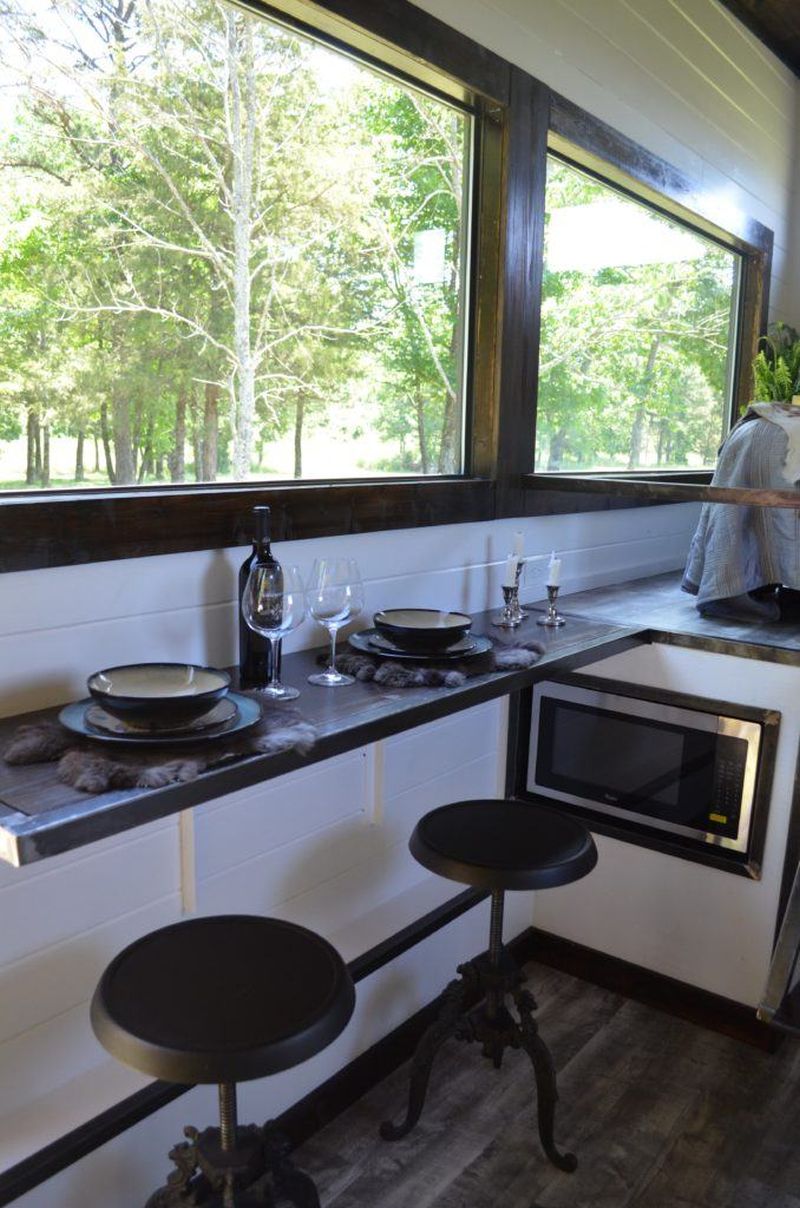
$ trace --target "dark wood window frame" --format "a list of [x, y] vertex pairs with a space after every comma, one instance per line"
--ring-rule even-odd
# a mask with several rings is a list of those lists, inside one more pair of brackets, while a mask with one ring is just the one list
[[[582, 162], [609, 179], [635, 183], [637, 193], [699, 225], [714, 224], [713, 201], [666, 163], [482, 46], [404, 0], [275, 0], [276, 7], [249, 0], [247, 7], [323, 34], [329, 41], [474, 108], [477, 123], [472, 361], [469, 377], [465, 473], [461, 476], [347, 481], [113, 488], [87, 491], [10, 493], [0, 497], [0, 572], [233, 546], [248, 541], [248, 515], [255, 502], [272, 505], [276, 540], [284, 540], [551, 513], [627, 507], [704, 496], [709, 475], [640, 475], [619, 485], [608, 477], [531, 474], [536, 405], [547, 152], [550, 145], [575, 149]], [[772, 248], [772, 232], [744, 217], [738, 229], [724, 233], [745, 255], [742, 361], [765, 324]]]

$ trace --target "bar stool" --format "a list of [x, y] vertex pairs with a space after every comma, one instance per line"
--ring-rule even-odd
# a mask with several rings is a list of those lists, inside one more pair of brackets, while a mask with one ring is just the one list
[[[413, 855], [422, 866], [452, 880], [492, 892], [489, 951], [457, 968], [459, 976], [444, 989], [439, 1015], [421, 1038], [411, 1064], [407, 1113], [401, 1124], [385, 1121], [379, 1130], [384, 1140], [393, 1141], [405, 1136], [421, 1117], [435, 1054], [449, 1037], [481, 1043], [483, 1053], [499, 1071], [505, 1048], [524, 1049], [532, 1062], [537, 1090], [539, 1136], [546, 1155], [560, 1170], [574, 1172], [578, 1161], [572, 1153], [560, 1153], [554, 1142], [554, 1124], [557, 1096], [555, 1066], [531, 1013], [537, 1008], [533, 997], [523, 986], [525, 979], [502, 943], [504, 891], [546, 889], [570, 883], [589, 873], [597, 862], [597, 851], [591, 835], [579, 822], [552, 809], [533, 804], [490, 800], [472, 800], [445, 805], [430, 812], [419, 820], [408, 844]], [[518, 1015], [516, 1019], [506, 1005], [507, 996], [512, 1000]]]
[[269, 1075], [296, 1065], [322, 1050], [340, 1034], [352, 1015], [356, 999], [352, 979], [341, 957], [327, 941], [301, 926], [275, 919], [241, 914], [194, 919], [167, 926], [141, 938], [119, 953], [102, 975], [91, 1004], [91, 1023], [101, 1044], [120, 1061], [158, 1079], [181, 1084], [219, 1084], [220, 1128], [184, 1129], [187, 1140], [169, 1151], [176, 1168], [147, 1202], [146, 1208], [201, 1204], [206, 1208], [246, 1208], [275, 1204], [274, 1191], [300, 1208], [320, 1208], [314, 1181], [291, 1164], [288, 1144], [272, 1126], [237, 1125], [236, 1083]]

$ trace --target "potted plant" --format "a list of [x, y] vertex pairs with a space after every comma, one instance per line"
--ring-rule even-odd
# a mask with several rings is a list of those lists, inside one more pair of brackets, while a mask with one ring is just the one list
[[800, 404], [800, 335], [796, 329], [784, 322], [776, 322], [769, 326], [767, 335], [759, 339], [760, 348], [753, 361], [754, 399], [759, 402], [779, 402]]

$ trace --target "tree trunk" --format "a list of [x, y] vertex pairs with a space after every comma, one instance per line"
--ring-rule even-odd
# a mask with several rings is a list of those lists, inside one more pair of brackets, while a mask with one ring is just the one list
[[27, 429], [26, 435], [27, 441], [26, 484], [31, 487], [36, 481], [36, 448], [38, 420], [33, 408], [28, 408]]
[[204, 392], [202, 470], [203, 480], [208, 482], [215, 481], [217, 477], [218, 461], [218, 426], [220, 387], [214, 383], [206, 383]]
[[646, 415], [646, 405], [642, 402], [636, 407], [631, 432], [627, 470], [632, 470], [640, 466], [641, 455], [643, 446]]
[[168, 458], [170, 478], [171, 482], [183, 482], [185, 478], [186, 413], [187, 401], [185, 392], [181, 390], [176, 401], [173, 446]]
[[34, 436], [34, 478], [37, 483], [41, 485], [43, 464], [42, 461], [42, 426], [37, 416], [36, 426]]
[[458, 469], [458, 454], [455, 448], [456, 438], [456, 406], [454, 397], [448, 392], [446, 395], [442, 422], [440, 447], [438, 461], [438, 470], [439, 474], [456, 473]]
[[99, 450], [99, 442], [97, 433], [93, 433], [94, 455], [94, 462], [93, 473], [98, 474], [100, 469]]
[[50, 432], [49, 425], [43, 425], [41, 430], [42, 434], [41, 451], [41, 466], [40, 481], [42, 486], [46, 487], [50, 486]]
[[255, 360], [253, 355], [251, 331], [251, 270], [252, 200], [256, 113], [256, 89], [251, 18], [238, 14], [231, 9], [226, 14], [228, 40], [228, 102], [230, 109], [230, 145], [232, 165], [232, 206], [234, 269], [233, 289], [234, 301], [234, 336], [235, 370], [230, 379], [234, 430], [233, 472], [237, 479], [244, 480], [250, 475], [254, 441], [255, 385]]
[[634, 413], [634, 419], [631, 431], [630, 451], [629, 455], [628, 470], [636, 469], [640, 464], [644, 441], [646, 422], [646, 402], [649, 396], [652, 385], [655, 365], [661, 342], [660, 334], [652, 339], [644, 372], [636, 394], [640, 401]]
[[130, 404], [127, 398], [120, 398], [115, 392], [112, 396], [112, 419], [115, 460], [115, 481], [117, 485], [122, 485], [134, 483], [136, 478], [134, 455], [131, 430]]
[[562, 467], [562, 460], [568, 445], [568, 430], [561, 428], [551, 436], [547, 468], [548, 471], [559, 471]]
[[201, 418], [199, 411], [199, 404], [195, 401], [192, 407], [192, 440], [195, 480], [198, 482], [202, 481], [203, 469], [203, 434]]
[[153, 422], [151, 418], [146, 427], [142, 443], [142, 447], [141, 460], [136, 480], [140, 486], [145, 481], [147, 474], [152, 474], [153, 464]]
[[111, 444], [107, 402], [104, 399], [100, 408], [100, 418], [101, 432], [105, 461], [106, 473], [110, 484], [115, 484], [117, 480], [111, 448]]
[[305, 396], [302, 391], [296, 395], [295, 406], [294, 439], [294, 479], [301, 479], [303, 471], [302, 463], [303, 443], [303, 426], [305, 411]]
[[417, 424], [417, 430], [421, 464], [421, 470], [423, 474], [429, 474], [430, 463], [428, 443], [427, 435], [425, 426], [424, 405], [423, 399], [418, 388], [415, 392], [414, 402]]
[[84, 465], [84, 452], [85, 434], [82, 428], [78, 430], [77, 439], [75, 465], [75, 473], [74, 477], [76, 482], [82, 482], [85, 480]]

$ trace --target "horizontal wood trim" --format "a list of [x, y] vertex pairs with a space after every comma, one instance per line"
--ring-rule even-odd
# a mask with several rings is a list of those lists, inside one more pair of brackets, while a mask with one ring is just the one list
[[671, 503], [693, 501], [796, 509], [800, 508], [800, 492], [796, 490], [763, 489], [713, 486], [697, 482], [682, 482], [653, 479], [635, 479], [607, 476], [564, 476], [553, 474], [526, 475], [524, 484], [526, 491], [543, 492], [554, 497], [568, 493], [592, 493], [615, 499], [622, 497], [635, 498], [638, 502]]
[[83, 493], [19, 495], [0, 499], [0, 572], [228, 547], [249, 543], [252, 533], [251, 508], [258, 503], [271, 505], [274, 540], [289, 540], [483, 520], [494, 516], [494, 484], [484, 479], [402, 480], [371, 480], [366, 482], [289, 484], [237, 487], [162, 487], [139, 491], [121, 489]]

